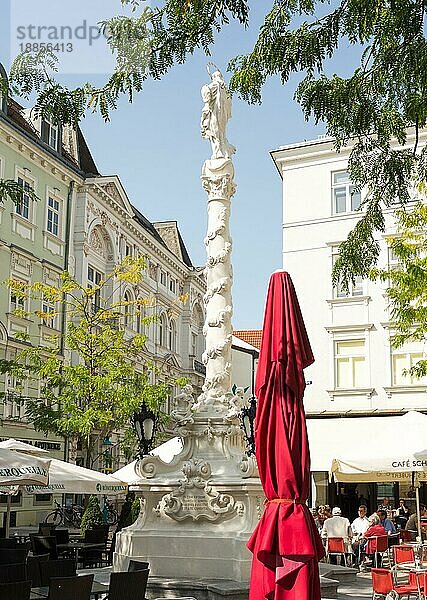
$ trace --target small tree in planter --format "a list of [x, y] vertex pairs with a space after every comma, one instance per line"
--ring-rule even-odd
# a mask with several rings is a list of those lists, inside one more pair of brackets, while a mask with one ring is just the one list
[[81, 532], [83, 536], [86, 530], [99, 526], [103, 525], [103, 515], [100, 507], [99, 500], [97, 496], [91, 495], [89, 499], [88, 503], [82, 518], [81, 527]]

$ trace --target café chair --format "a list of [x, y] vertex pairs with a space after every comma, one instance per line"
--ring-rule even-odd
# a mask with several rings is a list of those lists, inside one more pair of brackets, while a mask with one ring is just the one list
[[17, 538], [0, 538], [0, 548], [5, 548], [12, 549], [17, 548], [18, 544], [18, 542]]
[[53, 536], [57, 525], [45, 523], [39, 523], [39, 532], [38, 530], [39, 535], [44, 536]]
[[340, 561], [345, 567], [346, 563], [344, 537], [328, 537], [327, 540], [326, 550], [327, 554], [327, 562], [330, 563], [331, 556], [340, 557]]
[[391, 571], [387, 569], [373, 568], [371, 571], [373, 595], [371, 600], [375, 600], [379, 597], [383, 600], [390, 592], [394, 592], [398, 597], [405, 596], [409, 597], [412, 596], [419, 597], [418, 586], [410, 583], [406, 584], [394, 585], [393, 576]]
[[399, 532], [400, 540], [401, 538], [402, 542], [410, 542], [412, 539], [411, 531], [405, 529], [401, 529]]
[[140, 561], [132, 559], [130, 559], [129, 562], [128, 568], [127, 572], [132, 572], [144, 570], [149, 570], [149, 562], [144, 561]]
[[53, 536], [39, 536], [31, 536], [31, 541], [33, 554], [44, 554], [48, 553], [51, 560], [56, 560], [58, 557], [56, 538]]
[[40, 566], [39, 566], [41, 562], [47, 562], [49, 559], [49, 554], [45, 554], [43, 555], [33, 555], [27, 557], [26, 566], [26, 572], [27, 574], [26, 579], [31, 580], [32, 584], [32, 587], [41, 587], [42, 585], [41, 583]]
[[378, 559], [380, 555], [388, 554], [388, 535], [384, 535], [378, 536], [369, 537], [365, 549], [365, 555], [374, 555], [375, 568], [378, 568]]
[[415, 558], [414, 549], [412, 546], [406, 545], [397, 545], [393, 547], [393, 556], [394, 564], [398, 564], [406, 562], [414, 562]]
[[59, 560], [51, 560], [39, 563], [41, 586], [49, 586], [49, 583], [52, 578], [76, 576], [76, 564], [74, 559], [61, 559]]
[[0, 583], [10, 583], [27, 580], [26, 571], [26, 567], [25, 563], [19, 563], [15, 564], [11, 564], [5, 565], [0, 566]]
[[50, 580], [48, 600], [90, 600], [92, 587], [94, 576], [92, 573], [87, 575], [53, 578]]
[[29, 600], [31, 593], [31, 581], [19, 581], [21, 582], [7, 583], [0, 583], [0, 598], [7, 600]]
[[56, 543], [59, 544], [68, 544], [70, 540], [69, 531], [68, 529], [55, 529], [52, 534], [56, 539]]
[[25, 563], [28, 553], [28, 549], [24, 548], [14, 548], [10, 549], [4, 548], [0, 548], [0, 565], [16, 564], [21, 563]]
[[144, 600], [149, 573], [149, 569], [131, 572], [112, 572], [110, 578], [108, 600]]

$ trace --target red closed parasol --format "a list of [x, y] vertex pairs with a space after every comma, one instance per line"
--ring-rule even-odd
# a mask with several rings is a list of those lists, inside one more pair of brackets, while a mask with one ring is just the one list
[[313, 356], [291, 277], [285, 271], [271, 275], [267, 298], [260, 354], [255, 389], [258, 402], [255, 429], [256, 455], [260, 477], [266, 498], [266, 506], [259, 523], [247, 544], [253, 555], [249, 600], [320, 600], [320, 586], [318, 562], [324, 555], [323, 545], [311, 514], [306, 505], [310, 486], [310, 459], [303, 400], [305, 385], [303, 369], [315, 361]]

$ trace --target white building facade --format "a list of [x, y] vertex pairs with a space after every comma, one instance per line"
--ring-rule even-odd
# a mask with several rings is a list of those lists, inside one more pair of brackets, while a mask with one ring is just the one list
[[[410, 495], [412, 491], [396, 484], [356, 485], [336, 486], [328, 482], [328, 473], [333, 458], [344, 452], [347, 456], [356, 454], [366, 435], [374, 435], [377, 427], [387, 427], [387, 416], [401, 414], [410, 409], [427, 410], [427, 382], [403, 376], [403, 369], [408, 368], [423, 356], [423, 344], [409, 344], [398, 349], [392, 349], [390, 340], [393, 330], [385, 296], [385, 286], [358, 277], [347, 293], [342, 288], [332, 286], [331, 273], [340, 242], [344, 241], [362, 214], [357, 210], [363, 197], [353, 190], [347, 170], [350, 147], [336, 153], [331, 139], [326, 138], [283, 147], [273, 152], [272, 156], [283, 182], [283, 267], [292, 275], [316, 362], [306, 370], [307, 387], [304, 399], [308, 422], [313, 472], [312, 504], [338, 503], [352, 515], [358, 502], [367, 501], [371, 510], [384, 495], [394, 498]], [[377, 234], [381, 249], [379, 263], [382, 267], [392, 266], [395, 259], [385, 240], [394, 230], [392, 211], [388, 209], [386, 219], [387, 228], [384, 235]], [[422, 146], [426, 138], [423, 134]]]

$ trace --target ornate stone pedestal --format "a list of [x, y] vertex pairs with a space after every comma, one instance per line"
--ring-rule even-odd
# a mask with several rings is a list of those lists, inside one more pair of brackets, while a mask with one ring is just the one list
[[114, 561], [114, 569], [125, 569], [130, 557], [150, 561], [150, 574], [161, 577], [218, 579], [245, 582], [249, 580], [251, 555], [245, 546], [262, 513], [264, 496], [257, 474], [254, 457], [246, 457], [238, 416], [244, 402], [242, 390], [234, 395], [231, 390], [232, 296], [231, 239], [229, 229], [231, 199], [235, 192], [232, 155], [236, 149], [227, 141], [225, 131], [227, 122], [231, 115], [231, 99], [220, 73], [215, 72], [209, 85], [203, 87], [202, 96], [205, 102], [202, 115], [202, 135], [212, 142], [212, 157], [203, 164], [202, 183], [208, 195], [208, 229], [205, 241], [208, 255], [206, 269], [207, 291], [204, 298], [206, 313], [205, 327], [206, 347], [203, 359], [207, 371], [202, 394], [197, 400], [193, 398], [191, 386], [186, 386], [183, 393], [176, 398], [176, 406], [172, 414], [184, 444], [183, 451], [168, 464], [155, 457], [149, 456], [138, 462], [137, 467], [141, 480], [135, 488], [141, 497], [141, 513], [136, 523], [118, 533]]
[[185, 577], [235, 580], [241, 582], [248, 581], [250, 568], [251, 556], [245, 545], [263, 510], [263, 498], [253, 461], [243, 455], [240, 438], [233, 425], [221, 419], [212, 417], [198, 420], [192, 426], [191, 433], [184, 438], [184, 449], [169, 465], [154, 457], [147, 457], [138, 463], [138, 471], [142, 478], [137, 488], [141, 495], [142, 511], [136, 523], [119, 534], [117, 548], [114, 559], [114, 568], [127, 568], [128, 556], [150, 561], [150, 573], [156, 576], [181, 578]]

